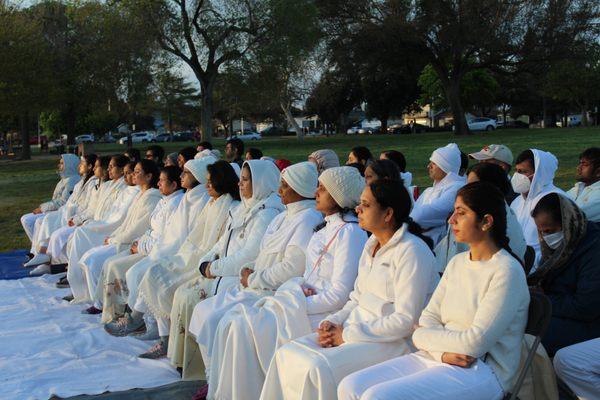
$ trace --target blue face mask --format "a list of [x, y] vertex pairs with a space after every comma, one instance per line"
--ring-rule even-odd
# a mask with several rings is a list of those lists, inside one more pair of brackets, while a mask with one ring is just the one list
[[542, 235], [542, 237], [544, 241], [551, 249], [555, 250], [563, 243], [564, 239], [564, 234], [562, 230], [551, 234]]

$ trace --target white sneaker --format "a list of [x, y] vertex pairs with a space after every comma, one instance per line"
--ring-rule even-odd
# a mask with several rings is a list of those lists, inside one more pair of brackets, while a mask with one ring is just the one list
[[49, 264], [51, 257], [44, 253], [38, 253], [38, 254], [34, 256], [31, 260], [24, 264], [24, 267], [32, 267], [37, 266], [43, 264]]
[[51, 271], [50, 264], [42, 264], [40, 265], [39, 265], [29, 273], [32, 276], [40, 276], [45, 274], [49, 274]]

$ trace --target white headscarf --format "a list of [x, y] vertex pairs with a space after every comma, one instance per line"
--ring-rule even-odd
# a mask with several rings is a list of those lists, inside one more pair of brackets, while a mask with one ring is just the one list
[[281, 172], [281, 179], [286, 181], [291, 188], [297, 193], [303, 197], [311, 199], [315, 197], [315, 193], [318, 185], [318, 174], [316, 166], [313, 162], [299, 162], [301, 163], [294, 164], [288, 167]]
[[326, 169], [320, 176], [319, 180], [325, 187], [329, 193], [340, 207], [345, 208], [354, 208], [360, 203], [360, 196], [365, 186], [364, 178], [362, 178], [359, 171], [353, 167], [343, 166]]
[[60, 173], [61, 178], [80, 177], [78, 169], [80, 162], [80, 158], [74, 154], [67, 153], [60, 155], [63, 161], [64, 169]]
[[438, 167], [448, 174], [453, 173], [458, 174], [461, 164], [461, 155], [460, 151], [458, 147], [455, 143], [451, 143], [443, 147], [439, 148], [434, 151], [430, 157], [430, 161], [434, 162]]
[[200, 184], [204, 185], [206, 182], [207, 166], [213, 164], [218, 161], [215, 157], [211, 156], [206, 156], [199, 159], [193, 159], [188, 161], [184, 164], [184, 168], [188, 169], [193, 175]]
[[252, 197], [248, 199], [242, 197], [242, 201], [245, 207], [252, 208], [258, 204], [260, 204], [271, 195], [277, 193], [280, 180], [280, 173], [275, 164], [269, 161], [261, 160], [250, 160], [243, 163], [242, 168], [247, 165], [250, 169], [252, 182]]

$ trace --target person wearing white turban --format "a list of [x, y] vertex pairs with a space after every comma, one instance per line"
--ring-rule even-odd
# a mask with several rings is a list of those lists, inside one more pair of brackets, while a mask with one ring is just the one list
[[434, 246], [438, 243], [446, 230], [447, 220], [453, 209], [455, 199], [458, 191], [466, 182], [466, 178], [458, 175], [461, 163], [461, 154], [458, 147], [455, 143], [451, 143], [446, 146], [437, 149], [432, 153], [428, 167], [429, 175], [433, 181], [433, 186], [426, 189], [419, 197], [415, 203], [410, 215], [412, 219], [420, 225], [423, 229], [425, 234], [431, 238], [434, 242]]
[[278, 215], [269, 225], [262, 239], [257, 259], [242, 267], [239, 284], [219, 293], [215, 296], [199, 303], [194, 310], [192, 318], [193, 330], [201, 347], [210, 348], [219, 322], [225, 313], [237, 304], [251, 305], [262, 297], [272, 295], [281, 284], [294, 277], [299, 277], [303, 274], [306, 262], [306, 249], [316, 226], [323, 221], [321, 213], [316, 210], [314, 197], [317, 187], [318, 179], [316, 166], [310, 162], [303, 162], [289, 166], [282, 172], [279, 193], [287, 211]]
[[58, 172], [60, 180], [55, 187], [51, 200], [43, 203], [37, 208], [30, 213], [26, 214], [21, 217], [21, 223], [29, 239], [33, 241], [35, 230], [35, 224], [37, 220], [45, 216], [46, 213], [57, 210], [66, 203], [74, 189], [75, 185], [79, 182], [80, 178], [78, 169], [79, 163], [79, 158], [74, 154], [62, 154], [58, 166]]
[[[202, 388], [200, 394], [207, 394], [209, 398], [259, 398], [268, 367], [276, 350], [291, 340], [308, 334], [316, 328], [323, 317], [340, 309], [347, 301], [357, 275], [359, 258], [368, 236], [358, 225], [354, 209], [358, 204], [365, 183], [356, 168], [343, 166], [327, 169], [320, 175], [316, 198], [316, 209], [325, 215], [324, 222], [317, 227], [306, 247], [306, 260], [302, 277], [294, 277], [279, 286], [273, 295], [263, 297], [253, 304], [237, 304], [222, 317], [213, 336], [213, 342], [205, 344], [199, 331], [200, 348], [206, 369], [206, 379], [209, 385]], [[296, 180], [296, 174], [292, 172], [290, 180]]]
[[314, 152], [309, 155], [308, 160], [312, 162], [317, 166], [318, 174], [321, 175], [326, 169], [340, 166], [339, 158], [337, 154], [333, 150], [327, 149], [322, 149]]

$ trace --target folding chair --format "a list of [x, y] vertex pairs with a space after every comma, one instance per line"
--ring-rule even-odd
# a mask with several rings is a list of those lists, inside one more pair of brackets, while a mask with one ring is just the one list
[[548, 297], [541, 293], [536, 291], [530, 291], [530, 301], [527, 326], [526, 325], [525, 333], [536, 337], [528, 352], [526, 360], [523, 366], [519, 372], [517, 380], [511, 391], [504, 396], [504, 400], [518, 400], [517, 396], [520, 390], [527, 373], [532, 363], [542, 337], [545, 333], [549, 325], [552, 314], [552, 306]]

